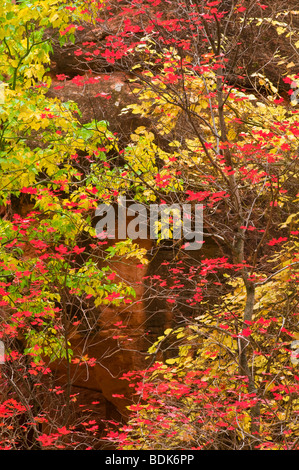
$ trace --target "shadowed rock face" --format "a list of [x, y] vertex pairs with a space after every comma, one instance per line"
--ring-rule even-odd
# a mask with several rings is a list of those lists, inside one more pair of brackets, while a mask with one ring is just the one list
[[58, 98], [62, 101], [73, 101], [77, 103], [82, 114], [78, 119], [83, 123], [87, 123], [93, 120], [101, 121], [104, 120], [108, 122], [110, 130], [117, 133], [120, 140], [131, 133], [139, 125], [143, 125], [148, 124], [145, 119], [137, 118], [130, 113], [120, 116], [121, 110], [128, 105], [135, 101], [130, 93], [132, 88], [127, 75], [121, 72], [116, 72], [108, 74], [104, 73], [100, 74], [93, 74], [77, 75], [78, 79], [59, 81], [53, 77], [51, 87], [48, 93], [49, 97]]
[[132, 82], [132, 77], [122, 72], [117, 71], [109, 73], [86, 73], [83, 75], [78, 75], [70, 79], [59, 80], [54, 76], [52, 80], [51, 86], [47, 94], [51, 98], [57, 98], [63, 102], [70, 101], [77, 103], [81, 114], [76, 117], [83, 125], [94, 120], [99, 121], [106, 121], [109, 125], [109, 130], [117, 136], [119, 148], [124, 148], [130, 140], [130, 135], [140, 126], [144, 126], [154, 134], [158, 145], [162, 148], [167, 149], [168, 141], [166, 138], [158, 134], [149, 119], [132, 113], [130, 109], [123, 113], [120, 112], [129, 105], [135, 103], [138, 97], [132, 91], [138, 89], [138, 84]]

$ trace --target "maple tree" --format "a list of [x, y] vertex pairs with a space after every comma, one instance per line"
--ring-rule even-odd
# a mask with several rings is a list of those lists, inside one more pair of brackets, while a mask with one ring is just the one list
[[[146, 264], [145, 251], [128, 239], [98, 254], [103, 243], [96, 238], [93, 214], [99, 202], [114, 202], [118, 196], [129, 194], [132, 201], [143, 203], [204, 204], [204, 239], [202, 249], [188, 251], [189, 240], [171, 240], [171, 233], [160, 232], [154, 250], [166, 245], [174, 258], [163, 262], [164, 272], [143, 277], [150, 286], [149, 301], [156, 299], [161, 310], [171, 314], [172, 325], [149, 349], [149, 365], [142, 371], [128, 371], [122, 379], [134, 383], [137, 401], [131, 405], [129, 422], [120, 429], [107, 431], [106, 440], [123, 449], [298, 449], [298, 363], [294, 351], [298, 334], [297, 318], [298, 312], [298, 144], [299, 126], [297, 109], [282, 100], [279, 85], [260, 72], [249, 71], [246, 38], [254, 31], [259, 31], [250, 47], [259, 47], [268, 30], [287, 36], [298, 59], [299, 35], [291, 20], [298, 14], [283, 3], [222, 1], [170, 2], [166, 0], [105, 2], [81, 1], [76, 2], [37, 0], [33, 2], [4, 2], [0, 9], [3, 20], [0, 74], [6, 83], [5, 106], [1, 106], [1, 199], [7, 211], [1, 222], [1, 336], [7, 349], [6, 362], [0, 369], [3, 386], [1, 447], [6, 448], [84, 448], [96, 445], [98, 424], [87, 416], [73, 422], [76, 397], [71, 394], [70, 366], [65, 391], [57, 386], [50, 367], [56, 359], [93, 368], [98, 358], [74, 357], [70, 339], [74, 330], [90, 329], [89, 319], [100, 305], [128, 303], [135, 294], [128, 284], [117, 281], [108, 267], [99, 267], [99, 259], [116, 256], [135, 257]], [[47, 97], [50, 79], [46, 71], [53, 42], [75, 43], [78, 31], [92, 31], [100, 27], [102, 40], [87, 41], [73, 52], [83, 71], [112, 67], [129, 75], [134, 102], [123, 109], [120, 116], [130, 113], [145, 119], [149, 126], [140, 126], [123, 139], [110, 131], [107, 121], [81, 123], [77, 104]], [[96, 79], [87, 73], [70, 79], [80, 87]], [[285, 74], [284, 82], [294, 94], [292, 85], [298, 76]], [[202, 255], [211, 240], [213, 255]], [[270, 59], [289, 65], [279, 54]], [[58, 74], [62, 88], [69, 76]], [[17, 212], [21, 200], [25, 211]]]

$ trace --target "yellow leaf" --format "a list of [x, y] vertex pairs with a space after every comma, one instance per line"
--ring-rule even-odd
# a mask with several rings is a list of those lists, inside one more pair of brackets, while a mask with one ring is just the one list
[[164, 332], [165, 335], [168, 335], [173, 331], [170, 327], [168, 330], [167, 328]]
[[237, 136], [236, 132], [232, 129], [230, 130], [229, 131], [227, 135], [228, 139], [229, 140], [234, 140]]
[[170, 365], [172, 365], [178, 362], [178, 359], [176, 358], [169, 358], [171, 359], [167, 359], [165, 362]]
[[279, 35], [283, 34], [286, 30], [286, 29], [282, 27], [278, 27], [277, 29], [276, 27], [276, 30], [278, 34]]

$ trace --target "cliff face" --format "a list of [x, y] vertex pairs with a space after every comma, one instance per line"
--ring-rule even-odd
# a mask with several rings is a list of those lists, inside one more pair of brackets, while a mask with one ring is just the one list
[[[136, 370], [145, 366], [145, 357], [149, 344], [147, 314], [144, 305], [145, 288], [143, 284], [143, 277], [147, 269], [138, 266], [138, 261], [123, 262], [115, 260], [114, 269], [121, 280], [133, 287], [137, 296], [131, 304], [118, 307], [112, 306], [99, 306], [93, 313], [93, 318], [81, 318], [83, 329], [88, 321], [89, 328], [79, 330], [74, 328], [70, 335], [71, 346], [75, 356], [82, 356], [86, 355], [97, 360], [96, 365], [88, 370], [75, 364], [70, 365], [65, 362], [60, 362], [55, 365], [55, 371], [57, 379], [61, 384], [66, 383], [67, 370], [70, 366], [70, 372], [73, 387], [79, 391], [83, 389], [86, 403], [91, 403], [91, 397], [97, 394], [106, 398], [107, 409], [104, 415], [110, 416], [115, 407], [122, 415], [126, 415], [126, 407], [128, 400], [118, 397], [118, 394], [127, 398], [130, 394], [127, 381], [119, 379], [122, 375], [130, 370]], [[162, 332], [167, 322], [159, 322], [153, 333]], [[140, 245], [148, 249], [150, 242]], [[80, 317], [80, 311], [76, 315]]]

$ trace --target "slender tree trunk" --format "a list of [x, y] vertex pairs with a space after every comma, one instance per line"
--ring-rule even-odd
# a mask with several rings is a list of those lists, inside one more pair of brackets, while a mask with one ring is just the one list
[[[247, 339], [241, 336], [239, 343], [239, 356], [240, 374], [246, 376], [248, 380], [248, 392], [257, 394], [257, 389], [255, 383], [254, 370], [249, 368], [248, 361], [248, 357], [247, 350], [249, 343]], [[255, 299], [255, 287], [253, 283], [247, 281], [245, 285], [247, 298], [245, 307], [244, 311], [243, 324], [244, 329], [247, 325], [248, 327], [247, 321], [252, 321], [253, 314], [253, 310]], [[255, 406], [251, 408], [251, 433], [258, 436], [259, 432], [259, 423], [260, 407], [258, 401]]]

